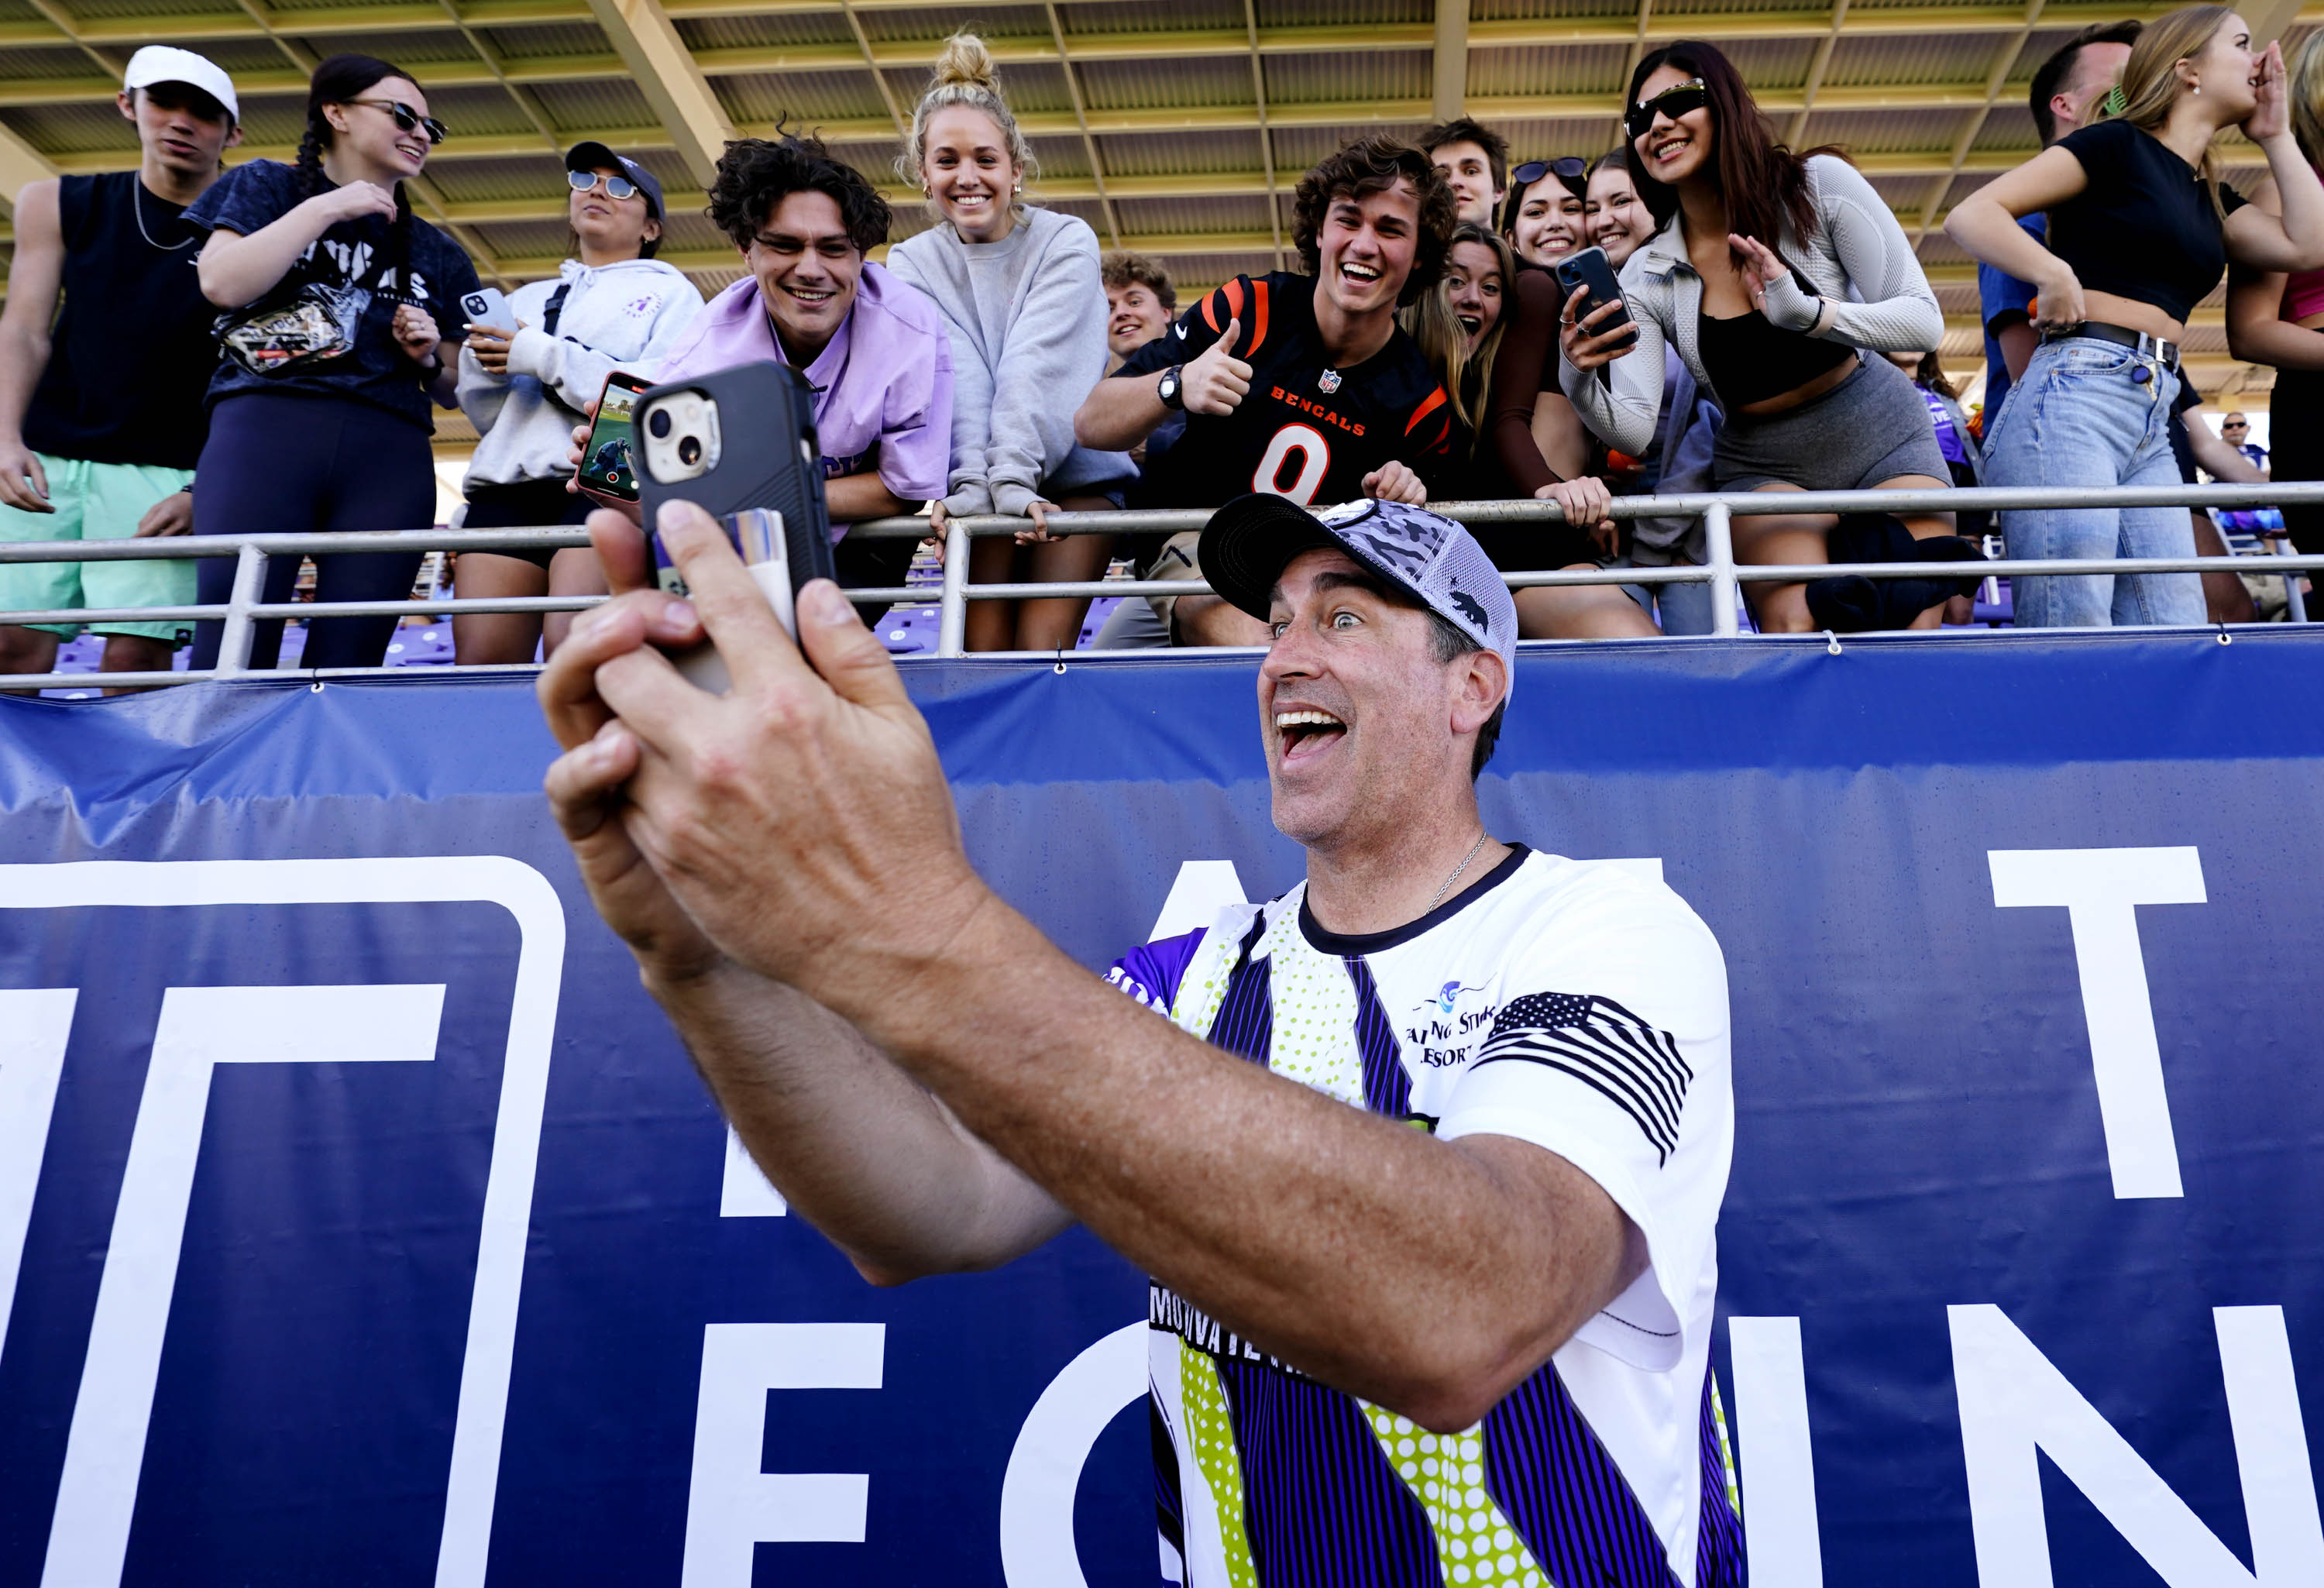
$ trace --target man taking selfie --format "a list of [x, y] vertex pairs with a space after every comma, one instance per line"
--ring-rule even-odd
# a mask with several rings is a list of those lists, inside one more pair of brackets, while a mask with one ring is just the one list
[[[241, 142], [236, 96], [228, 75], [204, 56], [154, 45], [132, 56], [116, 106], [136, 127], [143, 154], [137, 171], [46, 180], [27, 185], [16, 198], [14, 254], [0, 328], [0, 540], [33, 541], [183, 535], [192, 529], [191, 477], [208, 430], [204, 394], [218, 358], [214, 307], [203, 298], [195, 267], [198, 238], [179, 217], [221, 174], [221, 152]], [[196, 565], [187, 560], [135, 559], [76, 564], [0, 564], [0, 609], [118, 608], [193, 604]], [[166, 670], [190, 622], [101, 622], [104, 672]], [[78, 624], [0, 628], [0, 673], [52, 671], [60, 640], [78, 633]]]
[[[1743, 1569], [1708, 1362], [1716, 1287], [1714, 1231], [1733, 1142], [1725, 968], [1710, 930], [1660, 882], [1496, 840], [1480, 820], [1474, 783], [1504, 720], [1517, 627], [1510, 595], [1466, 530], [1412, 504], [1360, 501], [1315, 515], [1276, 495], [1243, 495], [1213, 515], [1199, 555], [1220, 595], [1269, 633], [1255, 699], [1276, 826], [1306, 851], [1306, 881], [1269, 903], [1227, 908], [1208, 929], [1133, 950], [1101, 981], [997, 897], [971, 868], [936, 750], [884, 649], [826, 580], [801, 591], [796, 647], [707, 514], [676, 503], [659, 522], [693, 600], [650, 590], [642, 538], [613, 513], [590, 526], [619, 597], [579, 620], [539, 686], [563, 754], [546, 785], [596, 906], [628, 945], [733, 1126], [782, 1195], [878, 1285], [1003, 1264], [1079, 1220], [1150, 1274], [1151, 1402], [1166, 1573], [1194, 1588], [1329, 1583], [1736, 1586]], [[736, 680], [724, 697], [692, 688], [662, 653], [710, 635]]]

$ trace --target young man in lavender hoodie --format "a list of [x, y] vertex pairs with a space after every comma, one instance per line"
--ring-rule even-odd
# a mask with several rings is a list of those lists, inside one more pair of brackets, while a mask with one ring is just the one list
[[[772, 358], [798, 369], [815, 389], [814, 415], [823, 456], [826, 501], [835, 535], [856, 522], [911, 512], [948, 488], [954, 371], [948, 333], [935, 305], [864, 255], [887, 239], [890, 207], [862, 175], [828, 155], [819, 140], [796, 134], [774, 140], [743, 139], [728, 144], [709, 196], [711, 217], [735, 240], [750, 274], [707, 302], [653, 374], [665, 383]], [[917, 541], [899, 539], [841, 540], [835, 547], [840, 584], [848, 586], [902, 586]]]

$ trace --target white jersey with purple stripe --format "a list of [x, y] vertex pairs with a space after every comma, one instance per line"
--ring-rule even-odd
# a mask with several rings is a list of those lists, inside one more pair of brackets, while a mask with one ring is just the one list
[[1109, 979], [1190, 1032], [1343, 1101], [1452, 1139], [1479, 1133], [1515, 1137], [1562, 1155], [1600, 1186], [1645, 1236], [1648, 1270], [1471, 1430], [1439, 1436], [1274, 1360], [1159, 1283], [1150, 1290], [1152, 1411], [1165, 1568], [1194, 1588], [1738, 1588], [1743, 1580], [1741, 1531], [1709, 1354], [1716, 1287], [1715, 1225], [1729, 1172], [1733, 1124], [1724, 959], [1710, 930], [1670, 889], [1609, 863], [1579, 862], [1519, 849], [1478, 883], [1409, 926], [1360, 938], [1327, 933], [1305, 909], [1304, 884], [1268, 904], [1230, 906], [1209, 929], [1148, 945], [1118, 961]]

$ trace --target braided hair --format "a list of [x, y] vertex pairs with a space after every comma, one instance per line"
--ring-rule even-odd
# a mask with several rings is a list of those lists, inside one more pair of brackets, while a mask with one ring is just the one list
[[[323, 152], [333, 144], [334, 130], [323, 111], [327, 105], [350, 103], [383, 80], [396, 78], [420, 86], [411, 74], [384, 60], [364, 54], [337, 54], [319, 62], [312, 75], [306, 107], [304, 131], [294, 158], [301, 198], [311, 198], [322, 191], [327, 180], [323, 164]], [[413, 210], [402, 181], [393, 188], [398, 209], [391, 226], [387, 254], [400, 291], [407, 292]]]

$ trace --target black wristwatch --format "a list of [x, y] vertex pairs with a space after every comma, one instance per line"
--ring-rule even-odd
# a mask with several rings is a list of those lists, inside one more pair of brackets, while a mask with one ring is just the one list
[[1162, 373], [1155, 388], [1157, 396], [1167, 409], [1176, 411], [1183, 410], [1184, 402], [1182, 382], [1184, 365], [1175, 365]]

